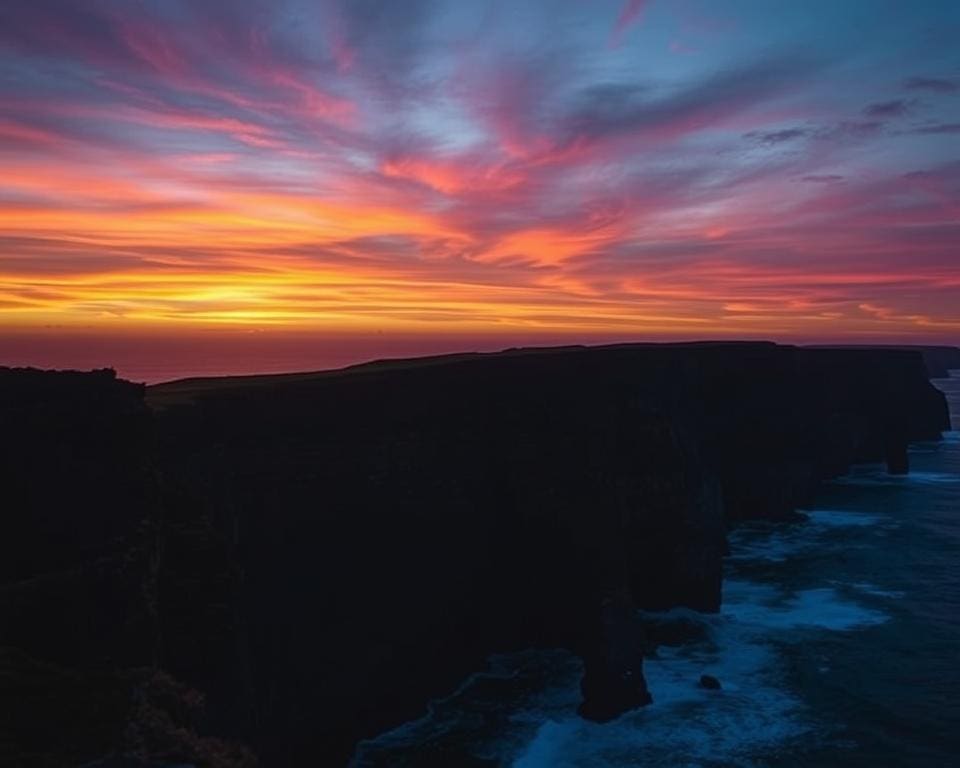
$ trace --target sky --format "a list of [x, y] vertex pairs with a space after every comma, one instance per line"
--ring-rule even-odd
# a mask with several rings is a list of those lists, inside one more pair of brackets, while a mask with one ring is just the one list
[[872, 340], [960, 341], [960, 4], [954, 0], [401, 0], [3, 0], [0, 4], [0, 337], [60, 339], [248, 337], [446, 339], [508, 344], [547, 339], [765, 338], [813, 341]]

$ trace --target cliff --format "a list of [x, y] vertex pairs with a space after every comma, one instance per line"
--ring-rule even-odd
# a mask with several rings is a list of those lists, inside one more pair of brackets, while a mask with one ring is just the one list
[[[147, 389], [147, 410], [138, 388], [105, 375], [3, 371], [3, 420], [13, 419], [36, 453], [7, 449], [7, 474], [20, 479], [19, 514], [6, 514], [3, 541], [20, 543], [19, 569], [5, 573], [0, 616], [17, 615], [17, 631], [0, 632], [0, 643], [82, 674], [103, 668], [101, 648], [109, 648], [111, 669], [162, 670], [172, 676], [164, 717], [183, 726], [197, 763], [229, 750], [196, 734], [216, 734], [249, 743], [266, 765], [343, 764], [357, 741], [420, 714], [429, 699], [452, 689], [492, 652], [534, 646], [567, 646], [586, 660], [582, 714], [601, 721], [649, 700], [642, 674], [643, 629], [633, 621], [633, 607], [718, 610], [726, 525], [745, 518], [789, 519], [824, 480], [861, 461], [887, 461], [891, 471], [905, 472], [908, 441], [937, 438], [948, 425], [944, 398], [929, 384], [922, 356], [909, 350], [811, 349], [747, 343], [556, 348], [375, 363], [329, 373], [176, 382]], [[75, 645], [67, 633], [42, 642], [60, 608], [34, 599], [28, 583], [39, 573], [54, 574], [50, 595], [72, 596], [69, 573], [111, 556], [133, 566], [88, 588], [92, 633]], [[64, 398], [56, 408], [73, 419], [61, 423], [35, 395], [38, 377]], [[49, 537], [92, 544], [63, 546], [64, 561], [45, 559]], [[61, 439], [73, 446], [59, 463], [48, 460], [42, 446]], [[182, 714], [193, 689], [207, 697], [202, 717]], [[185, 750], [166, 739], [165, 754], [183, 759]], [[124, 711], [111, 716], [128, 724], [144, 717]], [[99, 480], [77, 484], [96, 465]], [[87, 757], [105, 753], [106, 734]]]
[[923, 360], [929, 377], [933, 379], [938, 378], [946, 378], [951, 370], [960, 370], [960, 348], [946, 345], [880, 345], [862, 346], [840, 345], [826, 346], [822, 345], [811, 347], [813, 349], [851, 349], [874, 350], [895, 350], [919, 353]]
[[196, 732], [202, 695], [169, 678], [159, 669], [163, 641], [157, 607], [159, 570], [165, 563], [163, 514], [153, 415], [143, 402], [144, 386], [116, 379], [113, 371], [61, 372], [0, 368], [0, 487], [3, 493], [0, 518], [0, 765], [22, 768], [65, 768], [119, 751], [141, 759], [175, 757], [211, 766], [242, 766], [251, 762], [245, 749], [200, 737]]

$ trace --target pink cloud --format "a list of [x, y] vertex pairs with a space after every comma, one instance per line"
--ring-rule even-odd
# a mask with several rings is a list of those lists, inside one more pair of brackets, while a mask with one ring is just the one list
[[610, 43], [610, 47], [615, 48], [622, 44], [624, 38], [630, 28], [638, 22], [642, 14], [651, 1], [649, 0], [625, 0], [624, 4], [619, 15], [616, 20], [611, 34]]

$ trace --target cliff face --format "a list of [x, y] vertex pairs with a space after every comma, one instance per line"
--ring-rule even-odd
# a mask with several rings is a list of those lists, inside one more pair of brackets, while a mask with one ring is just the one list
[[214, 766], [243, 765], [248, 756], [242, 748], [206, 741], [195, 733], [200, 696], [163, 674], [158, 666], [163, 641], [157, 611], [157, 583], [163, 557], [163, 518], [153, 416], [143, 402], [144, 386], [118, 380], [110, 370], [82, 373], [0, 368], [0, 489], [0, 765], [24, 768], [60, 768], [82, 764], [117, 751], [141, 757], [172, 755]]
[[835, 349], [848, 350], [857, 349], [866, 351], [895, 350], [917, 353], [921, 356], [929, 378], [946, 378], [951, 370], [960, 370], [960, 348], [951, 346], [939, 345], [889, 345], [853, 346], [847, 345], [841, 346], [835, 345], [833, 346], [819, 346], [809, 347], [813, 349]]
[[53, 374], [36, 371], [0, 369], [0, 486], [3, 496], [0, 524], [0, 763], [7, 765], [61, 765], [102, 752], [120, 739], [131, 686], [110, 668], [120, 665], [143, 666], [153, 662], [157, 634], [153, 607], [140, 591], [149, 580], [152, 540], [144, 529], [158, 500], [146, 464], [145, 428], [152, 420], [143, 403], [143, 387], [116, 380], [110, 370], [86, 374]]
[[[450, 690], [494, 651], [541, 645], [569, 647], [586, 659], [583, 715], [601, 720], [649, 700], [641, 670], [644, 637], [632, 619], [632, 606], [654, 609], [683, 605], [706, 611], [718, 609], [726, 525], [750, 517], [784, 519], [812, 495], [818, 482], [858, 461], [887, 460], [892, 471], [904, 471], [908, 440], [937, 437], [947, 426], [946, 404], [928, 382], [920, 355], [902, 351], [802, 349], [764, 344], [705, 344], [532, 350], [373, 364], [328, 374], [173, 383], [148, 390], [156, 416], [132, 445], [147, 446], [101, 461], [146, 499], [136, 508], [152, 510], [140, 550], [158, 552], [138, 582], [150, 597], [145, 645], [163, 669], [208, 696], [202, 730], [238, 737], [254, 746], [266, 765], [344, 764], [356, 741], [419, 715], [429, 699]], [[27, 499], [66, 529], [72, 524], [57, 498]], [[97, 431], [87, 422], [71, 428], [81, 444]], [[22, 372], [0, 380], [23, 396]], [[0, 641], [23, 648], [35, 641], [13, 637]], [[129, 410], [149, 422], [135, 395]], [[104, 378], [97, 389], [125, 386]], [[110, 419], [129, 408], [114, 403]], [[14, 475], [24, 460], [11, 454]]]
[[[223, 700], [248, 702], [247, 725], [264, 736], [264, 756], [269, 764], [295, 763], [304, 754], [327, 754], [334, 765], [357, 740], [418, 714], [428, 698], [454, 687], [495, 649], [565, 645], [598, 660], [599, 691], [612, 687], [600, 630], [603, 598], [631, 582], [652, 595], [664, 589], [706, 609], [717, 605], [723, 538], [718, 489], [705, 483], [693, 438], [673, 428], [665, 408], [642, 394], [661, 385], [670, 365], [645, 365], [637, 356], [619, 352], [607, 355], [574, 353], [506, 356], [358, 372], [349, 376], [220, 393], [164, 415], [167, 457], [204, 445], [228, 473], [229, 508], [220, 494], [192, 493], [210, 499], [209, 519], [230, 519], [236, 536], [235, 557], [243, 572], [243, 651], [249, 676], [241, 683], [229, 673], [204, 679], [200, 688], [223, 691]], [[171, 654], [166, 660], [173, 673], [190, 678], [192, 657]], [[617, 694], [639, 704], [642, 689]], [[211, 466], [200, 471], [205, 484], [215, 471]]]
[[[154, 556], [149, 528], [158, 504], [149, 439], [151, 416], [143, 401], [143, 386], [117, 380], [112, 371], [51, 374], [37, 371], [0, 369], [0, 485], [3, 489], [4, 512], [0, 537], [0, 583], [21, 585], [16, 593], [7, 586], [0, 590], [0, 611], [6, 620], [0, 624], [0, 643], [36, 648], [48, 659], [66, 662], [95, 653], [98, 658], [149, 665], [155, 656], [152, 607], [141, 601], [139, 585], [144, 582]], [[32, 613], [45, 617], [42, 632], [30, 619]], [[72, 644], [61, 642], [68, 635]]]
[[960, 370], [960, 348], [947, 346], [923, 346], [920, 350], [927, 368], [928, 374], [931, 378], [946, 378], [951, 370]]
[[[622, 647], [625, 624], [609, 614], [626, 596], [649, 610], [684, 605], [707, 611], [718, 609], [725, 523], [751, 517], [784, 519], [813, 494], [817, 481], [844, 471], [853, 461], [889, 460], [894, 471], [903, 471], [907, 440], [936, 436], [947, 425], [944, 400], [929, 384], [918, 355], [899, 352], [804, 350], [761, 343], [527, 351], [375, 365], [329, 376], [236, 380], [212, 391], [186, 385], [154, 389], [157, 404], [192, 401], [164, 410], [165, 460], [194, 467], [199, 485], [186, 495], [205, 501], [196, 512], [232, 540], [232, 557], [243, 577], [235, 587], [241, 607], [234, 609], [244, 641], [206, 650], [201, 670], [192, 653], [169, 653], [164, 662], [175, 673], [248, 708], [233, 710], [270, 764], [295, 763], [306, 754], [341, 759], [355, 741], [416, 715], [429, 697], [450, 690], [492, 651], [536, 645], [571, 647], [587, 660], [584, 713], [601, 719], [645, 700], [637, 639], [633, 658]], [[195, 636], [235, 638], [215, 617]]]

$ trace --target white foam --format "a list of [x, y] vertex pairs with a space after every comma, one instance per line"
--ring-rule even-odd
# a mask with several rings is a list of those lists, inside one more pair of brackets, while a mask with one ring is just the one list
[[890, 618], [884, 613], [860, 605], [852, 601], [841, 599], [835, 589], [827, 588], [817, 588], [799, 591], [795, 596], [786, 601], [782, 615], [784, 622], [791, 627], [813, 627], [837, 631], [847, 631], [884, 623]]
[[756, 561], [775, 563], [786, 562], [808, 550], [820, 552], [823, 548], [822, 537], [829, 532], [872, 527], [895, 528], [900, 525], [886, 515], [854, 511], [818, 509], [804, 511], [807, 521], [795, 525], [771, 527], [767, 526], [743, 525], [731, 533], [729, 539], [732, 551], [727, 560], [733, 564]]
[[[654, 702], [645, 709], [627, 713], [613, 723], [595, 725], [573, 717], [551, 719], [544, 723], [519, 757], [512, 764], [514, 768], [577, 768], [630, 765], [658, 766], [751, 765], [754, 754], [808, 734], [814, 728], [798, 698], [781, 683], [779, 655], [769, 643], [771, 621], [762, 618], [780, 597], [775, 589], [750, 582], [735, 583], [720, 616], [699, 618], [711, 628], [710, 640], [693, 645], [659, 649], [657, 656], [644, 661], [644, 673]], [[706, 691], [697, 684], [704, 672], [720, 679], [722, 690]], [[671, 611], [657, 616], [686, 618], [686, 612]]]
[[728, 537], [731, 553], [727, 558], [728, 561], [738, 561], [756, 558], [780, 562], [787, 560], [789, 556], [809, 545], [806, 535], [809, 531], [804, 523], [791, 524], [747, 523], [740, 525], [730, 533]]
[[842, 597], [834, 588], [816, 588], [784, 593], [774, 587], [729, 579], [724, 588], [726, 604], [723, 613], [732, 620], [770, 631], [812, 628], [837, 631], [847, 631], [882, 623], [889, 619], [884, 613], [858, 604]]
[[901, 598], [905, 596], [905, 592], [898, 590], [885, 589], [866, 582], [856, 582], [848, 585], [863, 593], [878, 597], [897, 599]]
[[915, 471], [905, 477], [909, 480], [919, 483], [928, 483], [932, 484], [949, 483], [960, 483], [960, 475], [952, 473], [933, 472], [921, 471]]
[[913, 471], [905, 475], [892, 475], [881, 469], [858, 471], [832, 481], [834, 484], [844, 485], [875, 486], [907, 486], [911, 484], [923, 484], [960, 483], [960, 475], [953, 473], [922, 471]]
[[[657, 657], [645, 660], [644, 673], [655, 703], [639, 711], [628, 713], [615, 722], [597, 727], [573, 717], [549, 720], [540, 727], [534, 739], [512, 765], [517, 768], [641, 765], [658, 766], [751, 765], [751, 755], [810, 733], [814, 727], [798, 698], [780, 680], [781, 661], [770, 640], [796, 640], [796, 629], [848, 631], [883, 622], [887, 616], [841, 597], [835, 589], [811, 589], [788, 593], [772, 585], [733, 579], [724, 583], [724, 603], [720, 616], [702, 619], [713, 629], [709, 642], [677, 648], [660, 648]], [[696, 684], [704, 672], [719, 678], [721, 691], [705, 691]]]
[[[502, 764], [523, 749], [547, 717], [567, 715], [575, 711], [580, 700], [579, 681], [582, 675], [582, 662], [570, 652], [557, 650], [530, 650], [492, 656], [488, 660], [489, 670], [469, 676], [453, 693], [429, 703], [425, 716], [359, 743], [350, 768], [363, 768], [393, 764], [393, 753], [404, 755], [428, 745], [433, 747], [447, 743], [452, 739], [468, 752], [495, 760]], [[495, 697], [493, 707], [507, 710], [510, 727], [492, 737], [486, 722], [486, 713], [491, 707], [491, 695]], [[507, 684], [494, 693], [483, 689], [493, 681]], [[519, 688], [512, 688], [507, 681], [517, 681]]]
[[[646, 615], [651, 618], [696, 620], [709, 626], [708, 641], [676, 648], [660, 648], [656, 657], [645, 660], [644, 673], [655, 703], [638, 712], [628, 713], [614, 723], [598, 727], [571, 717], [548, 719], [512, 766], [519, 768], [637, 765], [658, 766], [753, 765], [752, 755], [788, 744], [793, 738], [808, 737], [816, 728], [800, 699], [783, 684], [779, 644], [799, 641], [808, 632], [852, 632], [888, 621], [884, 612], [860, 604], [832, 587], [789, 590], [772, 583], [726, 577], [721, 615], [707, 618], [681, 610]], [[732, 561], [784, 562], [806, 548], [822, 549], [822, 538], [844, 528], [852, 531], [890, 523], [887, 515], [830, 509], [808, 511], [808, 522], [790, 526], [744, 525], [731, 535]], [[696, 684], [704, 672], [720, 679], [721, 691], [705, 691]], [[863, 584], [859, 591], [881, 597], [878, 586]]]
[[828, 528], [853, 527], [865, 527], [877, 525], [883, 523], [889, 519], [887, 516], [861, 512], [833, 510], [810, 510], [805, 512], [812, 524]]
[[729, 578], [724, 585], [724, 604], [723, 614], [734, 621], [745, 623], [755, 628], [771, 631], [810, 628], [838, 631], [847, 631], [882, 623], [889, 619], [884, 613], [858, 604], [842, 597], [834, 588], [816, 588], [785, 593], [774, 587]]
[[[763, 659], [744, 663], [755, 672], [755, 679], [748, 685], [746, 679], [738, 691], [731, 686], [732, 670], [725, 677], [723, 691], [704, 691], [695, 685], [700, 673], [696, 662], [672, 660], [646, 662], [645, 669], [655, 702], [642, 710], [627, 713], [615, 722], [599, 725], [571, 717], [544, 722], [520, 756], [513, 761], [512, 768], [578, 768], [631, 765], [659, 766], [748, 765], [753, 753], [805, 734], [810, 728], [798, 717], [800, 702], [785, 691], [761, 678]], [[727, 665], [721, 664], [710, 671], [716, 673]]]
[[[644, 661], [644, 673], [654, 701], [648, 707], [626, 713], [612, 723], [593, 724], [574, 715], [579, 698], [580, 663], [562, 652], [528, 652], [499, 657], [483, 677], [511, 678], [518, 669], [521, 675], [537, 666], [547, 670], [548, 687], [533, 686], [510, 706], [508, 718], [493, 741], [478, 743], [476, 754], [518, 768], [601, 768], [628, 765], [655, 767], [755, 766], [757, 756], [790, 746], [793, 741], [815, 737], [817, 725], [799, 697], [784, 684], [780, 643], [802, 642], [806, 634], [797, 631], [851, 631], [887, 621], [885, 614], [842, 597], [835, 588], [824, 588], [789, 591], [775, 585], [739, 579], [725, 579], [723, 607], [719, 615], [702, 615], [683, 609], [644, 614], [649, 618], [693, 620], [708, 627], [707, 640], [674, 648], [661, 647], [655, 657]], [[376, 739], [381, 747], [424, 745], [441, 735], [475, 727], [479, 712], [460, 710], [440, 716], [439, 712]], [[701, 674], [710, 674], [721, 680], [722, 690], [709, 692], [697, 685]]]
[[783, 536], [772, 536], [754, 541], [738, 540], [735, 550], [727, 559], [733, 562], [739, 562], [753, 560], [765, 560], [771, 563], [783, 563], [794, 553], [805, 546], [803, 542], [791, 540]]

